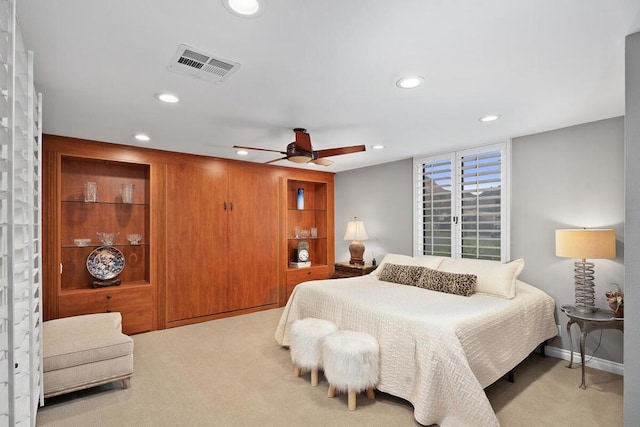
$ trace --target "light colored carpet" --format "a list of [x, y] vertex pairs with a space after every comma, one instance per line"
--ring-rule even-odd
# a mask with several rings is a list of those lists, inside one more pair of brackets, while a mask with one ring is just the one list
[[[85, 427], [90, 426], [324, 426], [337, 425], [360, 426], [417, 426], [409, 402], [378, 392], [375, 401], [369, 401], [364, 393], [358, 396], [358, 410], [348, 412], [345, 394], [329, 400], [326, 396], [327, 384], [322, 375], [319, 387], [310, 387], [309, 374], [294, 378], [288, 350], [278, 346], [273, 337], [282, 309], [275, 309], [256, 313], [171, 329], [135, 335], [134, 372], [131, 389], [124, 390], [116, 383], [49, 399], [38, 412], [37, 426]], [[500, 380], [486, 390], [502, 426], [622, 426], [622, 377], [588, 368], [587, 390], [579, 390], [580, 369], [566, 369], [566, 361], [532, 355], [515, 369], [515, 384]]]

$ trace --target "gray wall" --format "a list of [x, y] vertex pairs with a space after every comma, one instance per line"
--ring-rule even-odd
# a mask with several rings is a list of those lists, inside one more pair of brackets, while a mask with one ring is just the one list
[[379, 262], [385, 253], [400, 253], [410, 255], [412, 251], [412, 212], [411, 208], [412, 192], [412, 160], [408, 159], [339, 173], [335, 177], [335, 207], [336, 246], [335, 255], [336, 261], [349, 261], [348, 246], [350, 242], [342, 240], [346, 229], [347, 222], [355, 216], [363, 221], [370, 240], [364, 241], [365, 249], [364, 259], [368, 264], [374, 254]]
[[[617, 258], [612, 260], [588, 260], [595, 263], [596, 306], [607, 307], [604, 291], [616, 288], [612, 283], [617, 283], [622, 289], [624, 282], [623, 248], [624, 234], [624, 118], [615, 118], [513, 139], [512, 148], [511, 258], [525, 258], [526, 266], [519, 278], [542, 289], [555, 299], [557, 307], [575, 302], [573, 272], [575, 259], [555, 257], [555, 230], [561, 228], [614, 228], [616, 232], [616, 246]], [[596, 357], [622, 363], [623, 337], [619, 331], [605, 330]], [[553, 346], [570, 348], [565, 328], [568, 319], [559, 309], [556, 315], [557, 323], [562, 326], [562, 335], [553, 342]], [[599, 342], [600, 332], [590, 333], [587, 340], [587, 354], [591, 354]], [[574, 342], [579, 333], [575, 326], [573, 332]]]
[[[526, 265], [521, 276], [523, 280], [541, 288], [554, 297], [558, 306], [573, 303], [573, 260], [555, 257], [554, 232], [556, 228], [571, 227], [610, 227], [616, 229], [618, 258], [611, 260], [593, 260], [596, 264], [597, 305], [606, 306], [603, 294], [614, 282], [623, 285], [624, 157], [623, 118], [616, 118], [513, 139], [512, 150], [512, 215], [511, 258], [525, 257]], [[363, 219], [371, 239], [365, 243], [368, 257], [370, 248], [380, 254], [389, 252], [412, 255], [412, 160], [408, 160], [338, 173], [336, 177], [336, 260], [348, 259], [347, 242], [337, 240], [343, 236], [348, 218], [355, 215]], [[616, 331], [604, 331], [602, 344], [595, 357], [622, 362], [622, 335]], [[587, 353], [591, 354], [599, 336], [597, 332], [590, 334], [587, 344]], [[567, 337], [562, 336], [554, 341], [553, 346], [568, 348]], [[566, 325], [566, 317], [560, 313], [557, 317], [559, 325]], [[574, 339], [579, 334], [575, 328]]]
[[640, 104], [640, 32], [626, 37], [626, 65], [625, 152], [626, 200], [625, 212], [626, 216], [625, 231], [626, 241], [625, 250], [628, 261], [625, 272], [625, 282], [629, 284], [625, 293], [625, 304], [632, 309], [625, 311], [625, 322], [633, 327], [626, 327], [624, 349], [625, 365], [624, 398], [624, 426], [629, 427], [640, 425], [640, 380], [640, 360], [638, 356], [640, 352], [640, 331], [636, 325], [640, 324], [640, 286], [640, 263], [636, 262], [640, 259]]

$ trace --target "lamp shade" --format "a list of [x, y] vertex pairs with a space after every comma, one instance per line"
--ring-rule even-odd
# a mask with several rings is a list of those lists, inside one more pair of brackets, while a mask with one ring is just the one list
[[556, 256], [570, 258], [593, 259], [600, 259], [615, 258], [616, 254], [615, 241], [615, 230], [611, 229], [560, 229], [556, 231]]
[[364, 226], [363, 221], [357, 220], [355, 219], [348, 222], [346, 232], [343, 239], [353, 241], [358, 241], [367, 240], [368, 236]]

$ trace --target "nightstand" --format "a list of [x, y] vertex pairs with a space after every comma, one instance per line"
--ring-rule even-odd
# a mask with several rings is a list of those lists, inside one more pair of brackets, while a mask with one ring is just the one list
[[368, 274], [378, 267], [371, 264], [366, 264], [362, 265], [358, 264], [351, 264], [347, 262], [339, 262], [335, 264], [335, 273], [334, 278], [342, 278], [362, 276]]
[[617, 329], [624, 332], [624, 318], [614, 317], [612, 310], [606, 310], [598, 309], [594, 312], [579, 312], [574, 306], [568, 305], [564, 305], [560, 308], [569, 318], [567, 325], [567, 329], [570, 341], [571, 358], [568, 367], [572, 369], [573, 363], [573, 342], [571, 334], [571, 324], [576, 323], [579, 327], [581, 332], [580, 347], [582, 378], [581, 389], [586, 389], [585, 380], [585, 342], [587, 334], [592, 331], [600, 329]]

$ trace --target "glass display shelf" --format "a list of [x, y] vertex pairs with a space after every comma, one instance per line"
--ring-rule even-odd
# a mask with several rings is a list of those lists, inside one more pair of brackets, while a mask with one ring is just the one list
[[314, 237], [308, 236], [310, 237], [289, 237], [288, 240], [318, 240], [327, 239], [327, 237], [323, 237], [317, 236], [319, 237]]
[[85, 202], [82, 200], [62, 200], [62, 203], [67, 204], [75, 204], [88, 206], [95, 205], [111, 205], [134, 206], [149, 206], [149, 203], [134, 203], [112, 202], [105, 201], [89, 202]]
[[93, 243], [85, 245], [79, 246], [74, 244], [66, 245], [61, 245], [62, 248], [76, 248], [80, 249], [85, 248], [95, 248], [103, 246], [125, 247], [148, 246], [151, 244], [147, 242], [145, 243], [132, 244], [128, 243], [118, 243], [110, 245], [100, 244], [97, 243], [93, 244]]

